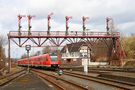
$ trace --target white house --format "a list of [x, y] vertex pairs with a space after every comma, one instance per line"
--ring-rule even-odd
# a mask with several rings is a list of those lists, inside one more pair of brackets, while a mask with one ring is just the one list
[[[65, 62], [67, 59], [67, 62], [64, 63], [67, 63], [68, 62], [68, 65], [71, 63], [75, 65], [74, 63], [76, 63], [81, 66], [85, 64], [85, 61], [83, 60], [87, 60], [88, 65], [105, 65], [108, 63], [104, 62], [98, 62], [97, 60], [97, 63], [94, 59], [93, 61], [92, 58], [93, 60], [92, 55], [94, 55], [92, 50], [94, 50], [94, 48], [88, 47], [86, 43], [84, 42], [80, 42], [76, 43], [68, 44], [64, 47], [63, 48], [61, 51], [62, 56]], [[81, 62], [79, 63], [76, 62]], [[96, 62], [93, 62], [94, 61]]]

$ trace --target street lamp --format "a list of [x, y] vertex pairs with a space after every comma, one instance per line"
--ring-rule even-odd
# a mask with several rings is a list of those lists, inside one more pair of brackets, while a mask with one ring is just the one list
[[28, 62], [28, 74], [30, 72], [29, 65], [29, 52], [31, 49], [31, 45], [26, 45], [25, 48], [27, 52]]

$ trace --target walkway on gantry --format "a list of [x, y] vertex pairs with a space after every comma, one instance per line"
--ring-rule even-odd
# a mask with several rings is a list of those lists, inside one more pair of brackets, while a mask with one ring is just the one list
[[[68, 41], [71, 43], [74, 43], [75, 41], [75, 39], [80, 39], [80, 41], [82, 40], [89, 41], [89, 39], [94, 38], [99, 39], [103, 38], [101, 39], [109, 39], [107, 38], [114, 39], [118, 39], [120, 36], [119, 32], [114, 32], [110, 34], [109, 34], [106, 32], [87, 32], [83, 33], [82, 31], [71, 31], [67, 33], [69, 34], [65, 34], [65, 31], [51, 31], [49, 35], [48, 35], [47, 31], [31, 31], [31, 33], [30, 33], [27, 31], [22, 31], [21, 34], [19, 32], [15, 31], [10, 31], [8, 35], [9, 38], [19, 46], [23, 46], [23, 44], [24, 44], [29, 40], [30, 40], [38, 46], [41, 47], [39, 46], [43, 46], [44, 42], [45, 44], [48, 39], [50, 41], [57, 46], [60, 46], [63, 42], [67, 40]], [[80, 53], [76, 53], [76, 52], [74, 53], [64, 53], [62, 56], [63, 59], [68, 59], [71, 58], [69, 59], [73, 58], [72, 59], [76, 58], [80, 58]], [[24, 39], [24, 38], [27, 40], [23, 41], [20, 39]], [[17, 39], [18, 39], [18, 41], [14, 40]], [[35, 40], [36, 39], [38, 40]]]
[[9, 38], [111, 38], [115, 37], [119, 38], [120, 37], [120, 33], [118, 32], [114, 32], [110, 34], [109, 34], [106, 32], [92, 32], [88, 31], [90, 32], [85, 32], [85, 34], [82, 33], [82, 31], [69, 31], [69, 32], [66, 36], [65, 31], [50, 31], [50, 33], [48, 36], [47, 31], [31, 31], [30, 35], [28, 32], [29, 31], [23, 31], [22, 30], [21, 35], [17, 32], [19, 31], [10, 31], [8, 35]]
[[[48, 31], [31, 31], [30, 33], [27, 31], [23, 31], [20, 33], [17, 31], [10, 31], [8, 35], [8, 38], [12, 40], [16, 44], [21, 47], [22, 46], [29, 40], [33, 42], [34, 44], [35, 42], [35, 45], [39, 47], [41, 46], [48, 41], [52, 42], [55, 46], [59, 46], [65, 41], [67, 41], [71, 43], [75, 43], [81, 41], [92, 41], [90, 40], [91, 38], [95, 39], [95, 43], [96, 41], [96, 39], [106, 39], [110, 38], [112, 41], [112, 39], [116, 40], [120, 38], [120, 33], [118, 32], [114, 32], [110, 34], [109, 34], [106, 32], [87, 32], [83, 33], [82, 31], [69, 31], [68, 34], [65, 34], [65, 31], [51, 31], [49, 35], [47, 32]], [[27, 40], [22, 40], [22, 39], [26, 39]]]

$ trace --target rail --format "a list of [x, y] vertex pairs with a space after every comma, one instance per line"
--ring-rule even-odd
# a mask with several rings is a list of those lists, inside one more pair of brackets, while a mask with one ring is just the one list
[[8, 35], [9, 37], [16, 36], [21, 36], [19, 37], [28, 36], [40, 36], [38, 37], [46, 36], [67, 36], [82, 37], [86, 37], [90, 36], [93, 37], [91, 36], [96, 37], [119, 37], [120, 35], [120, 33], [118, 32], [114, 32], [110, 34], [109, 34], [106, 32], [92, 32], [88, 31], [90, 32], [85, 32], [85, 33], [84, 35], [82, 31], [68, 31], [70, 32], [66, 35], [65, 32], [66, 31], [51, 31], [49, 35], [47, 33], [47, 31], [31, 31], [30, 33], [27, 31], [21, 31], [21, 35], [18, 31], [10, 31]]
[[[61, 85], [58, 82], [55, 82], [57, 78], [58, 79], [59, 77], [55, 75], [52, 75], [48, 73], [43, 72], [42, 70], [36, 70], [36, 69], [34, 69], [32, 70], [34, 74], [35, 73], [35, 74], [38, 74], [40, 77], [44, 78], [46, 80], [56, 85], [57, 86], [62, 89], [61, 90], [68, 90], [70, 88], [66, 86], [66, 88], [65, 88], [64, 83], [70, 84], [68, 84], [76, 87], [79, 88], [79, 90], [89, 90], [88, 87], [85, 86], [82, 86], [82, 85], [72, 82], [65, 79], [64, 78], [60, 78], [59, 80], [63, 82]], [[54, 79], [51, 79], [50, 77], [54, 78]], [[45, 76], [45, 78], [43, 76]], [[50, 79], [49, 78], [50, 78]], [[68, 88], [68, 89], [67, 88]]]
[[26, 73], [25, 69], [18, 71], [14, 73], [10, 74], [6, 76], [1, 77], [0, 80], [0, 86], [2, 86], [10, 82], [20, 76]]

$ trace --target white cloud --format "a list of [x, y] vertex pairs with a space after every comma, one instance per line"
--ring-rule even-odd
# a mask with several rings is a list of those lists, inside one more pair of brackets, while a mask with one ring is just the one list
[[127, 36], [128, 35], [135, 33], [135, 28], [134, 30], [135, 25], [135, 21], [131, 22], [128, 22], [119, 24], [118, 27], [117, 27], [120, 32]]
[[[20, 1], [16, 0], [11, 2], [10, 0], [5, 1], [3, 0], [2, 1], [2, 6], [0, 9], [1, 14], [0, 21], [1, 21], [0, 24], [2, 24], [3, 28], [5, 28], [10, 27], [7, 29], [17, 29], [17, 16], [19, 13], [22, 14], [28, 14], [35, 15], [37, 19], [41, 19], [39, 20], [35, 20], [38, 22], [41, 21], [43, 22], [43, 18], [44, 20], [50, 12], [54, 12], [54, 14], [52, 17], [54, 21], [54, 23], [65, 23], [65, 17], [66, 15], [73, 16], [73, 18], [70, 23], [77, 23], [81, 24], [81, 17], [84, 16], [89, 16], [90, 18], [90, 22], [91, 24], [93, 20], [94, 21], [93, 23], [101, 24], [103, 25], [105, 23], [100, 21], [106, 21], [104, 20], [108, 15], [117, 19], [118, 17], [116, 16], [120, 16], [121, 17], [131, 15], [129, 14], [135, 15], [135, 13], [133, 10], [134, 4], [133, 4], [135, 1], [128, 0], [122, 1], [124, 0], [112, 0], [114, 1], [108, 0], [84, 0], [86, 1], [82, 0], [22, 0]], [[43, 27], [42, 23], [40, 26], [38, 23], [37, 24], [37, 25], [32, 27], [36, 27], [38, 24], [39, 29]], [[131, 18], [129, 17], [127, 18], [123, 18], [126, 19]], [[34, 20], [32, 21], [35, 22], [34, 26], [36, 23]], [[123, 19], [122, 21], [124, 21]], [[26, 24], [28, 23], [24, 23]], [[28, 25], [24, 25], [26, 26]]]
[[129, 22], [120, 24], [120, 28], [123, 29], [127, 29], [131, 27], [135, 26], [135, 21], [133, 22]]
[[[1, 33], [5, 35], [10, 31], [19, 29], [18, 28], [17, 23], [17, 16], [18, 14], [27, 15], [35, 15], [36, 17], [32, 19], [32, 24], [31, 22], [32, 28], [32, 30], [36, 30], [34, 31], [41, 30], [47, 30], [47, 15], [52, 12], [54, 13], [51, 20], [51, 30], [54, 31], [61, 30], [59, 31], [65, 30], [65, 16], [71, 16], [74, 18], [69, 21], [69, 30], [78, 31], [82, 30], [82, 22], [81, 17], [83, 16], [87, 16], [91, 18], [87, 21], [87, 23], [86, 27], [91, 30], [96, 31], [106, 31], [105, 28], [105, 18], [108, 17], [108, 16], [113, 18], [114, 20], [114, 24], [119, 27], [117, 27], [120, 32], [125, 33], [132, 34], [130, 33], [135, 33], [134, 27], [135, 25], [135, 17], [134, 19], [135, 13], [134, 9], [135, 7], [135, 0], [0, 0], [0, 33]], [[23, 30], [27, 30], [27, 18], [23, 18], [22, 21], [22, 26]]]

